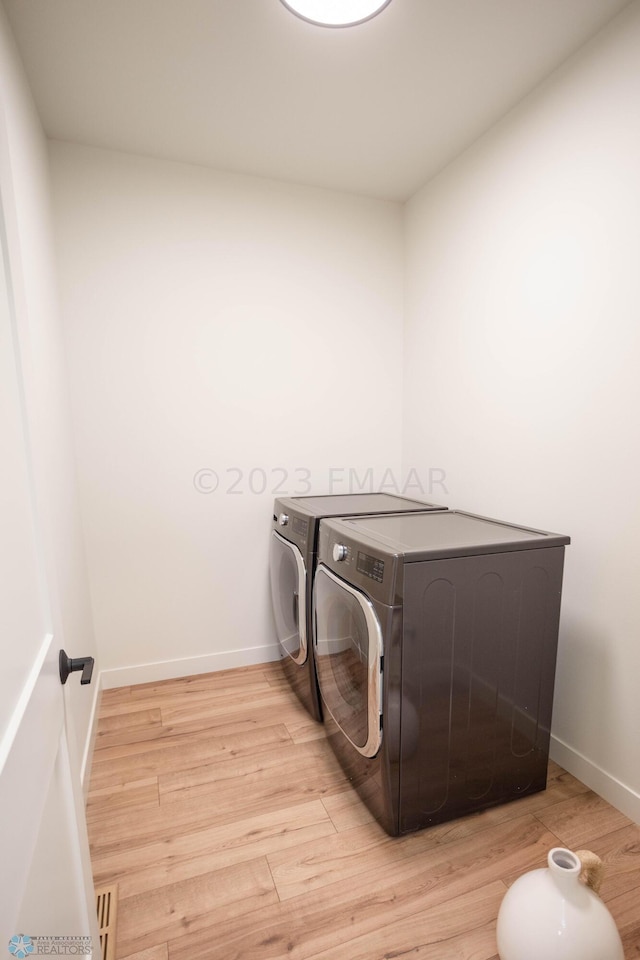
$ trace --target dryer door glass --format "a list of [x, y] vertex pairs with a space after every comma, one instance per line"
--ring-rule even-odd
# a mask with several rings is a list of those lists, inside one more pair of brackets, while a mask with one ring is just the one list
[[372, 757], [377, 753], [381, 740], [381, 675], [383, 642], [380, 624], [372, 605], [366, 596], [337, 577], [322, 564], [318, 568], [314, 582], [316, 665], [321, 696], [328, 711], [357, 750], [365, 756]]
[[278, 639], [285, 653], [300, 665], [307, 661], [306, 616], [306, 574], [304, 560], [298, 548], [273, 531], [270, 552], [270, 576], [272, 604]]

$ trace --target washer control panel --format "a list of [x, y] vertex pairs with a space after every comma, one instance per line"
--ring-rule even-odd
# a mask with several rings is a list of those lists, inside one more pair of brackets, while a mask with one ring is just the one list
[[297, 513], [286, 499], [280, 500], [276, 499], [273, 508], [273, 521], [272, 530], [288, 541], [296, 544], [304, 553], [313, 540], [314, 521], [308, 516]]

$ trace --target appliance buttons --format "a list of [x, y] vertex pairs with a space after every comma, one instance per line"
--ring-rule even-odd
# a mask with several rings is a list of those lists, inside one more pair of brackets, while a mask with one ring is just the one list
[[347, 557], [348, 553], [348, 549], [346, 545], [342, 544], [335, 543], [333, 547], [333, 560], [336, 562], [344, 561]]

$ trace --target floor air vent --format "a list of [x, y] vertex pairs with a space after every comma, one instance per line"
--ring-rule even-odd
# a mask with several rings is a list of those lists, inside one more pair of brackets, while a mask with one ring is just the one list
[[116, 933], [117, 897], [117, 885], [96, 889], [97, 914], [100, 936], [101, 960], [115, 960]]

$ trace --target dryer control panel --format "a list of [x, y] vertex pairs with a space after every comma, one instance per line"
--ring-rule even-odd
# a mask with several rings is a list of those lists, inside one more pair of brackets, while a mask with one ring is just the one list
[[373, 580], [382, 583], [384, 578], [384, 573], [385, 563], [383, 559], [369, 555], [358, 550], [356, 565], [357, 570]]
[[398, 605], [402, 590], [402, 560], [391, 553], [387, 554], [384, 548], [373, 551], [373, 544], [367, 544], [354, 537], [343, 520], [338, 519], [321, 520], [318, 549], [318, 562], [323, 563], [337, 575], [352, 585], [361, 589], [372, 598], [390, 606]]

